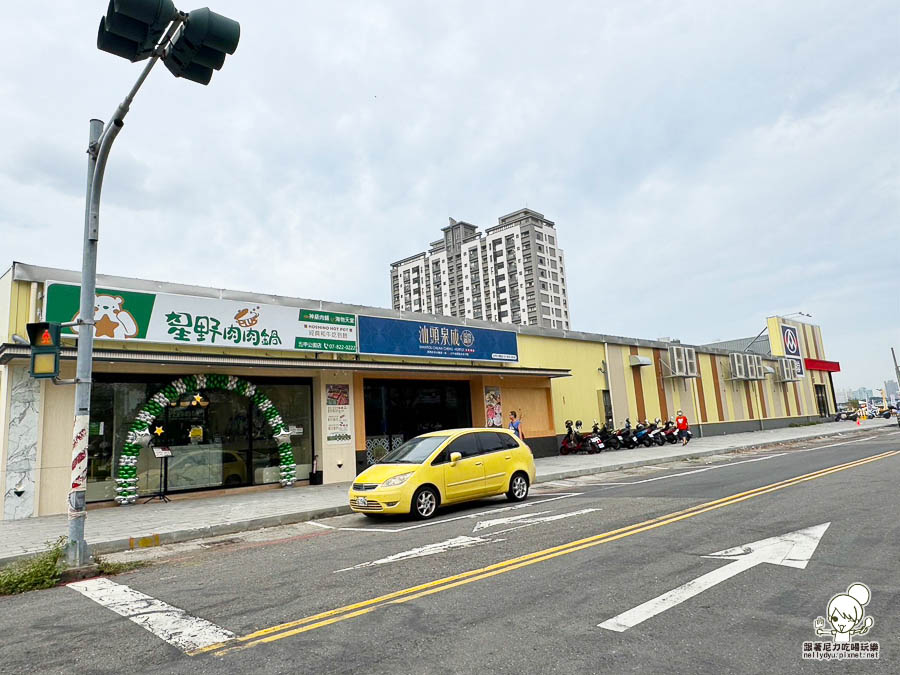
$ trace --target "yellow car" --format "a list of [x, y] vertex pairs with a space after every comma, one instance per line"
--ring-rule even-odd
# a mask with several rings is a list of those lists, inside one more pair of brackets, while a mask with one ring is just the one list
[[535, 478], [535, 467], [531, 449], [508, 430], [469, 428], [438, 431], [415, 437], [388, 454], [378, 463], [368, 468], [358, 475], [349, 491], [349, 504], [353, 511], [370, 515], [378, 513], [412, 514], [421, 519], [432, 517], [439, 506], [503, 494], [511, 501], [524, 501]]

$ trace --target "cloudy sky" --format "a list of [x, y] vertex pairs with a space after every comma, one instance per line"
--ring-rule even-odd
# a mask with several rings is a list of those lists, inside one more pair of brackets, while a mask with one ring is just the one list
[[[160, 65], [141, 90], [111, 156], [103, 192], [99, 272], [389, 307], [389, 262], [424, 249], [452, 216], [484, 227], [525, 204], [555, 221], [568, 264], [571, 311], [574, 329], [649, 338], [672, 336], [693, 343], [755, 335], [768, 315], [805, 311], [823, 327], [828, 357], [843, 364], [836, 385], [873, 386], [893, 375], [889, 347], [900, 348], [900, 9], [896, 1], [598, 2], [364, 1], [312, 2], [215, 0], [212, 9], [242, 22], [240, 48], [207, 87], [174, 78]], [[109, 117], [141, 68], [94, 48], [105, 0], [5, 5], [6, 32], [0, 51], [0, 121], [5, 137], [0, 158], [0, 268], [17, 261], [76, 269], [80, 267], [88, 119]]]

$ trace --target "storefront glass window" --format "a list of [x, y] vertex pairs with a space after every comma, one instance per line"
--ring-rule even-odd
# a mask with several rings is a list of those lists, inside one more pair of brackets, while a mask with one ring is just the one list
[[[118, 461], [120, 451], [129, 427], [145, 401], [163, 386], [163, 382], [130, 382], [114, 383], [103, 381], [96, 378], [92, 387], [91, 422], [89, 432], [89, 460], [86, 499], [90, 501], [112, 500], [116, 494], [113, 470]], [[139, 485], [147, 480], [139, 478]], [[139, 466], [146, 458], [140, 457]]]
[[[187, 392], [177, 401], [173, 401], [151, 426], [151, 432], [160, 427], [160, 433], [153, 435], [153, 446], [168, 447], [172, 454], [165, 461], [156, 457], [152, 448], [143, 449], [138, 459], [138, 494], [142, 496], [182, 491], [274, 483], [279, 481], [279, 458], [275, 442], [263, 417], [248, 399], [234, 392], [218, 390], [202, 390], [198, 392]], [[155, 377], [96, 374], [92, 397], [87, 500], [93, 502], [115, 498], [115, 482], [112, 474], [129, 427], [144, 404], [157, 392], [178, 376], [160, 379]], [[307, 380], [253, 379], [253, 383], [272, 400], [291, 430], [298, 478], [307, 479], [312, 462], [312, 408], [311, 383]]]

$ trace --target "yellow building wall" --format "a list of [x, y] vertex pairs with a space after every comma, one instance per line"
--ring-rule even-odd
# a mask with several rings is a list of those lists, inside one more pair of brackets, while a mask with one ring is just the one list
[[[573, 377], [553, 378], [551, 386], [551, 404], [554, 418], [550, 427], [557, 434], [565, 433], [564, 421], [580, 419], [589, 427], [594, 419], [600, 420], [602, 416], [598, 399], [598, 391], [606, 388], [606, 375], [600, 371], [606, 358], [605, 343], [561, 339], [519, 334], [518, 339], [519, 365], [523, 367], [534, 367], [568, 369], [572, 371]], [[506, 395], [502, 393], [504, 411], [511, 409], [506, 403]], [[625, 417], [617, 408], [615, 414]], [[536, 436], [533, 429], [531, 435]], [[613, 368], [608, 363], [607, 368]]]
[[[587, 426], [593, 419], [603, 420], [601, 390], [610, 388], [615, 424], [620, 426], [628, 416], [634, 424], [638, 420], [671, 417], [681, 408], [692, 423], [711, 424], [772, 419], [817, 414], [814, 395], [814, 384], [825, 384], [831, 397], [831, 387], [824, 374], [811, 371], [799, 383], [779, 383], [771, 375], [760, 381], [731, 380], [730, 361], [726, 355], [697, 353], [699, 378], [665, 378], [666, 367], [659, 362], [667, 360], [666, 352], [652, 348], [519, 335], [520, 365], [530, 367], [569, 368], [573, 376], [552, 380], [552, 400], [556, 433], [563, 433], [565, 419], [582, 419]], [[630, 355], [644, 356], [652, 361], [650, 366], [630, 366]], [[809, 327], [808, 338], [810, 345], [817, 334]], [[776, 363], [771, 359], [763, 361], [766, 366], [775, 367]], [[607, 373], [601, 372], [605, 360]]]
[[11, 342], [10, 320], [10, 303], [12, 287], [12, 268], [0, 277], [0, 342]]
[[12, 281], [9, 290], [8, 321], [5, 334], [0, 334], [8, 342], [12, 342], [12, 335], [16, 334], [27, 338], [26, 325], [34, 319], [34, 304], [38, 287], [35, 283], [33, 290], [31, 282]]
[[[72, 442], [74, 411], [74, 386], [56, 385], [45, 381], [42, 386], [42, 399], [39, 437], [38, 442], [38, 459], [39, 474], [36, 479], [37, 491], [36, 499], [37, 515], [44, 515], [65, 513], [69, 486], [71, 482]], [[62, 362], [59, 375], [63, 378], [75, 378], [75, 364], [71, 362]]]

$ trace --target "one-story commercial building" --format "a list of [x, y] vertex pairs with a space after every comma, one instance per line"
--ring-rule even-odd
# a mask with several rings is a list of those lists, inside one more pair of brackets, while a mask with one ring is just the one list
[[[566, 419], [613, 421], [671, 418], [681, 408], [700, 436], [775, 427], [830, 417], [836, 408], [831, 375], [840, 366], [827, 359], [819, 326], [772, 317], [760, 339], [704, 346], [459, 319], [313, 300], [101, 275], [96, 282], [94, 365], [88, 447], [87, 505], [96, 507], [165, 493], [168, 497], [277, 488], [286, 483], [351, 481], [359, 470], [409, 438], [431, 430], [464, 426], [506, 426], [511, 409], [520, 413], [528, 442], [537, 456], [556, 454]], [[31, 378], [25, 324], [38, 321], [72, 322], [79, 312], [79, 272], [15, 263], [0, 278], [0, 518], [11, 519], [65, 512], [71, 476], [74, 386]], [[76, 332], [64, 328], [60, 379], [74, 378]]]

